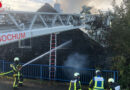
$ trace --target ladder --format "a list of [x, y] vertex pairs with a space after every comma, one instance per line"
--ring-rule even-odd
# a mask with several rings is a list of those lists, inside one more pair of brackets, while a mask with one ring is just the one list
[[[54, 80], [56, 75], [56, 62], [57, 56], [56, 58], [57, 53], [55, 49], [53, 52], [50, 52], [49, 61], [49, 78], [50, 80]], [[58, 34], [54, 33], [50, 35], [50, 50], [51, 50], [57, 47], [57, 35]]]

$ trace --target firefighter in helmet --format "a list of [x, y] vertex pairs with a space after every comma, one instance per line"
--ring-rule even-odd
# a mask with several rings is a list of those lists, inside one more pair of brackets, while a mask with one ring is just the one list
[[90, 81], [89, 86], [89, 90], [104, 90], [104, 86], [105, 82], [104, 84], [104, 79], [101, 75], [101, 71], [100, 70], [96, 70], [95, 74], [96, 72], [96, 76]]
[[120, 85], [118, 83], [117, 84], [113, 78], [109, 78], [108, 81], [109, 86], [109, 90], [120, 90]]
[[13, 75], [14, 79], [13, 88], [15, 90], [19, 87], [17, 86], [22, 86], [23, 84], [23, 77], [21, 71], [22, 66], [19, 64], [19, 57], [15, 57], [14, 60], [14, 64], [10, 64], [10, 66], [13, 70], [14, 74]]
[[75, 74], [74, 72], [74, 79], [70, 81], [70, 83], [69, 90], [83, 90], [81, 88], [80, 75], [77, 71]]

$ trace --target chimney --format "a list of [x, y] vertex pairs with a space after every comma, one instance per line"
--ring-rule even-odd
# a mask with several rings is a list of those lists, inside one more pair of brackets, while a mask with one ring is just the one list
[[56, 1], [56, 3], [54, 5], [54, 9], [59, 13], [61, 13], [62, 12], [61, 7], [61, 6], [57, 1], [57, 0]]

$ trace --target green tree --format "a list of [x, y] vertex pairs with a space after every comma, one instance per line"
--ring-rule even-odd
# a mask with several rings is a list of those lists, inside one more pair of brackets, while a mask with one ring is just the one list
[[124, 88], [128, 88], [126, 89], [130, 90], [130, 0], [124, 0], [121, 6], [120, 7], [115, 5], [115, 3], [113, 3], [114, 9], [112, 24], [112, 26], [110, 31], [107, 36], [107, 41], [109, 45], [109, 47], [112, 53], [113, 58], [112, 63], [112, 68], [118, 70], [119, 72], [119, 81], [123, 89]]

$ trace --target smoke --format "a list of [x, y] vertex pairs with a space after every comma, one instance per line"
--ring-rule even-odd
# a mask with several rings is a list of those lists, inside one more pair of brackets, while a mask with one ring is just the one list
[[91, 6], [96, 9], [108, 10], [110, 8], [111, 10], [112, 6], [111, 4], [113, 0], [93, 0], [89, 2], [88, 3], [88, 4], [86, 5]]
[[70, 67], [71, 68], [66, 68], [66, 70], [64, 70], [65, 73], [68, 78], [72, 79], [74, 72], [78, 72], [81, 73], [81, 69], [87, 67], [89, 64], [88, 56], [87, 55], [83, 55], [78, 53], [74, 53], [70, 55], [69, 55], [67, 59], [64, 63], [64, 66]]
[[87, 56], [79, 54], [80, 53], [75, 53], [73, 54], [72, 54], [69, 56], [68, 57], [64, 64], [64, 66], [71, 67], [78, 69], [85, 67], [85, 65], [89, 65], [88, 64]]
[[[82, 6], [84, 5], [88, 6], [93, 7], [92, 12], [94, 11], [95, 13], [96, 9], [98, 11], [100, 9], [104, 11], [109, 10], [107, 9], [112, 9], [112, 1], [114, 0], [57, 0], [57, 2], [61, 4], [61, 8], [62, 8], [64, 12], [69, 13], [78, 13], [82, 10]], [[116, 0], [116, 2], [119, 6], [122, 0]]]
[[71, 13], [76, 13], [81, 11], [81, 7], [87, 3], [87, 1], [90, 1], [88, 0], [59, 0], [57, 1], [61, 4], [61, 8], [62, 8], [64, 12]]

